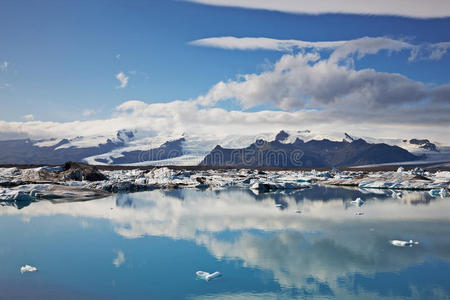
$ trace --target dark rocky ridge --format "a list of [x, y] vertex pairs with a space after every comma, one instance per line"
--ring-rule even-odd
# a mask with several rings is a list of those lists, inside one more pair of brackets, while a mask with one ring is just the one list
[[409, 143], [414, 145], [418, 145], [419, 147], [420, 148], [431, 151], [435, 152], [439, 152], [438, 148], [437, 147], [434, 143], [432, 143], [427, 139], [412, 139], [408, 141], [410, 142]]
[[353, 140], [352, 142], [342, 141], [332, 141], [327, 139], [319, 140], [312, 140], [305, 143], [303, 140], [298, 139], [293, 143], [289, 144], [280, 143], [277, 139], [271, 142], [259, 140], [245, 148], [239, 149], [225, 149], [218, 145], [208, 154], [200, 164], [202, 166], [251, 167], [256, 167], [305, 168], [320, 168], [343, 167], [406, 161], [413, 161], [420, 158], [399, 147], [385, 144], [371, 144], [361, 139]]

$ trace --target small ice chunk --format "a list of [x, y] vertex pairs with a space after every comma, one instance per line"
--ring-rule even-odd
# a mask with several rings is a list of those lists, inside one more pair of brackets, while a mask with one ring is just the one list
[[409, 241], [395, 240], [391, 240], [390, 243], [395, 246], [400, 247], [408, 247], [406, 246], [412, 247], [414, 245], [418, 245], [419, 243], [419, 242], [411, 240]]
[[444, 198], [448, 196], [448, 193], [446, 189], [442, 188], [440, 189], [433, 189], [429, 191], [429, 194], [433, 197], [439, 197]]
[[203, 271], [197, 271], [196, 274], [198, 279], [203, 279], [201, 280], [209, 281], [216, 278], [221, 277], [222, 275], [221, 273], [217, 271], [213, 273], [210, 274], [210, 273]]
[[364, 203], [364, 201], [360, 198], [358, 196], [358, 198], [350, 202], [353, 204], [359, 206], [357, 207], [361, 207]]
[[26, 272], [36, 272], [37, 270], [37, 268], [35, 267], [33, 267], [29, 265], [24, 265], [26, 266], [22, 266], [20, 269], [21, 274], [25, 273]]
[[403, 167], [400, 167], [397, 169], [397, 173], [401, 173], [405, 171]]

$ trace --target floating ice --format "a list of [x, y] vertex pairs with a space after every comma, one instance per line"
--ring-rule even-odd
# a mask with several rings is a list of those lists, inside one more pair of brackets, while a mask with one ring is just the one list
[[210, 273], [203, 271], [197, 271], [196, 274], [198, 279], [203, 279], [201, 280], [209, 281], [216, 278], [221, 277], [222, 275], [221, 273], [216, 271], [216, 272], [210, 274]]
[[403, 196], [402, 192], [398, 191], [392, 190], [392, 198], [399, 199], [403, 197]]
[[26, 266], [22, 266], [20, 269], [21, 274], [25, 273], [26, 272], [36, 272], [37, 270], [37, 268], [35, 267], [33, 267], [29, 265], [24, 265]]
[[418, 245], [419, 243], [419, 242], [411, 240], [409, 241], [393, 240], [391, 240], [390, 243], [395, 246], [400, 247], [408, 247], [406, 246], [412, 247], [414, 245]]
[[433, 189], [429, 191], [429, 194], [434, 197], [439, 197], [444, 198], [448, 196], [448, 193], [446, 189], [444, 188], [440, 188], [442, 189]]
[[360, 207], [365, 203], [362, 199], [358, 197], [358, 198], [350, 202], [353, 204], [358, 206], [359, 207]]
[[364, 213], [362, 212], [355, 212], [355, 215], [360, 216], [364, 215]]
[[261, 191], [265, 191], [269, 190], [269, 186], [266, 184], [264, 184], [260, 182], [255, 182], [250, 188], [250, 189], [255, 190]]

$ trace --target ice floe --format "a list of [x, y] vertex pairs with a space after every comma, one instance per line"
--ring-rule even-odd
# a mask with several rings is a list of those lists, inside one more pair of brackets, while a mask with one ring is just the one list
[[[433, 197], [448, 197], [448, 191], [450, 183], [450, 172], [446, 171], [431, 172], [418, 168], [407, 170], [403, 168], [393, 171], [366, 172], [358, 170], [348, 170], [342, 171], [335, 168], [327, 171], [311, 170], [282, 170], [226, 169], [212, 169], [208, 170], [171, 168], [167, 167], [141, 168], [114, 170], [99, 170], [95, 167], [78, 163], [67, 163], [63, 166], [32, 168], [28, 169], [8, 168], [0, 168], [0, 201], [29, 201], [40, 198], [74, 198], [79, 190], [86, 197], [104, 196], [110, 193], [118, 193], [150, 190], [155, 189], [174, 189], [183, 188], [220, 190], [227, 188], [242, 188], [251, 190], [254, 194], [282, 192], [307, 188], [314, 184], [358, 187], [362, 193], [391, 195], [399, 200], [402, 196], [401, 190], [428, 190]], [[46, 189], [41, 189], [36, 186], [32, 188], [32, 184], [47, 184]], [[365, 202], [362, 200], [356, 200], [353, 204], [360, 206]]]
[[400, 247], [412, 247], [419, 244], [419, 242], [411, 240], [407, 241], [397, 240], [391, 240], [390, 243], [395, 246]]
[[359, 207], [360, 207], [365, 203], [362, 199], [358, 197], [358, 198], [350, 202], [353, 204]]

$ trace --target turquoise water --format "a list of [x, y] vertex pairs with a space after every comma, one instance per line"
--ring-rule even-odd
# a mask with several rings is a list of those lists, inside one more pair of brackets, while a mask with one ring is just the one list
[[[389, 191], [366, 191], [315, 186], [311, 189], [286, 193], [255, 194], [248, 190], [232, 189], [220, 191], [176, 190], [124, 194], [94, 201], [62, 203], [43, 201], [25, 204], [20, 208], [0, 205], [0, 299], [450, 299], [450, 199], [435, 198], [420, 192], [403, 193], [401, 198], [393, 198]], [[196, 279], [195, 274], [198, 270], [223, 273], [222, 277], [208, 282]], [[412, 247], [394, 247], [389, 240], [419, 240], [419, 245]], [[37, 267], [39, 272], [20, 274], [20, 267], [26, 264]], [[359, 196], [366, 202], [361, 208], [349, 202]]]

